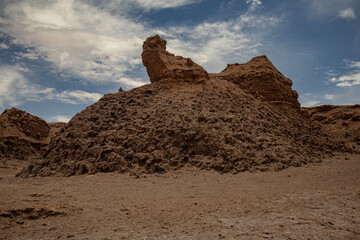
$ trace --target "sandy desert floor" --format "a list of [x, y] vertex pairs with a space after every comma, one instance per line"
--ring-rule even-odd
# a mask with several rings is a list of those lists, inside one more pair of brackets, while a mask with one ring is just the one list
[[325, 160], [320, 164], [287, 169], [277, 172], [242, 173], [235, 175], [189, 169], [162, 175], [150, 175], [137, 177], [115, 173], [77, 176], [67, 178], [57, 177], [35, 178], [15, 178], [16, 168], [0, 168], [0, 239], [360, 239], [360, 155], [340, 155]]

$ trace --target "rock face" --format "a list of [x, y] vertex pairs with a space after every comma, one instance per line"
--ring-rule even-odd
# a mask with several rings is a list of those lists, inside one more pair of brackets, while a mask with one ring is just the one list
[[142, 60], [152, 83], [160, 81], [187, 81], [194, 82], [203, 81], [207, 79], [220, 79], [232, 82], [248, 93], [260, 98], [265, 101], [274, 102], [287, 102], [299, 108], [300, 104], [297, 99], [298, 95], [296, 91], [291, 89], [292, 81], [277, 70], [266, 56], [253, 57], [248, 63], [240, 64], [229, 64], [220, 74], [208, 74], [202, 67], [195, 63], [189, 58], [184, 58], [180, 56], [176, 56], [166, 51], [166, 41], [157, 35], [150, 37], [144, 42], [143, 47]]
[[48, 123], [48, 124], [50, 128], [50, 133], [49, 131], [50, 137], [49, 141], [52, 138], [66, 126], [66, 123], [64, 122], [50, 122], [52, 123]]
[[0, 158], [5, 159], [5, 158], [12, 159], [20, 159], [25, 160], [40, 156], [40, 150], [50, 142], [50, 136], [49, 134], [50, 128], [45, 121], [24, 111], [14, 108], [10, 109], [6, 109], [0, 116]]
[[[161, 173], [185, 167], [194, 167], [222, 172], [228, 172], [277, 170], [292, 166], [298, 166], [320, 160], [322, 156], [330, 154], [337, 149], [341, 149], [342, 145], [326, 139], [319, 127], [314, 127], [307, 115], [302, 112], [297, 101], [297, 94], [291, 90], [291, 81], [283, 76], [265, 57], [255, 58], [248, 63], [231, 65], [219, 74], [208, 75], [204, 69], [187, 59], [169, 54], [165, 48], [166, 42], [158, 36], [147, 38], [144, 43], [143, 62], [147, 69], [152, 83], [135, 89], [105, 95], [97, 102], [76, 115], [52, 140], [47, 151], [41, 160], [35, 162], [21, 172], [20, 176], [70, 175], [100, 172], [128, 172], [136, 174], [147, 173]], [[290, 104], [272, 104], [276, 101]]]
[[23, 138], [32, 141], [37, 142], [42, 141], [46, 141], [48, 140], [50, 128], [46, 122], [40, 118], [32, 115], [24, 111], [14, 108], [10, 109], [6, 109], [0, 116], [0, 137], [4, 137], [15, 136]]
[[9, 167], [13, 165], [13, 160], [24, 160], [29, 161], [35, 159], [41, 159], [43, 150], [44, 152], [47, 146], [50, 142], [50, 139], [66, 125], [66, 123], [47, 123], [42, 119], [26, 112], [15, 108], [10, 109], [6, 109], [0, 116], [0, 165], [4, 167]]
[[158, 36], [157, 34], [156, 36], [150, 37], [144, 42], [143, 47], [142, 60], [145, 67], [152, 83], [160, 81], [203, 81], [209, 78], [207, 72], [200, 66], [195, 63], [189, 58], [184, 58], [180, 56], [176, 56], [166, 51], [166, 41]]
[[291, 89], [292, 81], [277, 70], [266, 56], [253, 57], [249, 62], [242, 64], [234, 63], [236, 64], [229, 64], [220, 74], [213, 74], [213, 77], [217, 77], [234, 83], [247, 92], [257, 97], [264, 101], [273, 102], [287, 102], [294, 106], [299, 108], [300, 104], [297, 99], [298, 95], [296, 91]]
[[308, 108], [302, 108], [309, 113], [310, 119], [320, 126], [324, 132], [328, 134], [331, 139], [335, 139], [336, 141], [348, 146], [352, 151], [360, 152], [360, 105], [345, 106], [322, 105], [324, 106], [320, 106]]

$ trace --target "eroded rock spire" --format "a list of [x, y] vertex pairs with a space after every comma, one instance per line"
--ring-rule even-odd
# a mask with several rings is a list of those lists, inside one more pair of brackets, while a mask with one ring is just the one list
[[143, 45], [142, 61], [147, 70], [149, 76], [152, 83], [162, 81], [203, 81], [209, 78], [208, 74], [203, 67], [195, 63], [189, 58], [184, 58], [180, 56], [176, 56], [166, 51], [166, 40], [163, 39], [158, 35], [147, 38]]

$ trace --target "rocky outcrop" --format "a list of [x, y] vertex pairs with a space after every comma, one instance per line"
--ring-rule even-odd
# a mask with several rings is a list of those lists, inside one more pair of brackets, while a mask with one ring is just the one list
[[0, 160], [10, 160], [14, 159], [23, 160], [29, 160], [37, 158], [41, 158], [41, 154], [50, 142], [51, 138], [64, 127], [65, 123], [54, 123], [48, 124], [42, 119], [26, 112], [15, 108], [7, 109], [0, 115]]
[[34, 142], [44, 142], [48, 141], [49, 134], [50, 128], [46, 122], [40, 118], [32, 115], [24, 111], [14, 108], [10, 109], [6, 109], [0, 116], [0, 137], [5, 137], [14, 136], [18, 137]]
[[310, 119], [316, 124], [320, 126], [324, 132], [328, 134], [330, 138], [347, 146], [354, 151], [360, 152], [360, 105], [346, 105], [340, 106], [328, 105], [316, 106], [318, 107], [303, 108], [309, 115]]
[[212, 74], [212, 76], [232, 82], [239, 86], [240, 88], [264, 101], [273, 102], [285, 102], [299, 108], [300, 104], [297, 99], [298, 95], [296, 91], [291, 89], [292, 81], [288, 78], [286, 78], [281, 72], [280, 73], [266, 56], [253, 57], [249, 62], [242, 64], [234, 63], [236, 64], [228, 64], [226, 68], [219, 74]]
[[271, 62], [266, 56], [255, 57], [248, 62], [243, 64], [228, 64], [226, 68], [220, 73], [216, 74], [209, 74], [200, 66], [195, 63], [189, 58], [184, 58], [180, 56], [176, 56], [166, 51], [166, 41], [157, 35], [147, 38], [143, 45], [142, 60], [152, 83], [162, 81], [162, 82], [171, 81], [183, 81], [200, 82], [210, 78], [226, 80], [234, 83], [242, 89], [256, 97], [260, 98], [261, 100], [276, 103], [288, 103], [299, 109], [300, 105], [297, 92], [291, 88], [293, 82], [284, 76]]
[[189, 58], [184, 58], [180, 56], [176, 56], [166, 51], [166, 40], [157, 35], [147, 38], [143, 45], [142, 61], [145, 67], [152, 83], [162, 81], [203, 81], [208, 79], [208, 73], [204, 69], [204, 68], [195, 63]]
[[[308, 117], [299, 111], [296, 93], [291, 90], [291, 81], [283, 76], [265, 57], [258, 57], [246, 64], [231, 65], [219, 74], [214, 74], [209, 77], [205, 70], [188, 59], [174, 56], [165, 50], [166, 41], [155, 35], [144, 42], [143, 62], [147, 69], [152, 83], [135, 89], [105, 95], [97, 102], [76, 115], [52, 140], [42, 160], [35, 162], [21, 172], [20, 176], [70, 175], [114, 171], [136, 174], [149, 173], [162, 173], [188, 166], [209, 170], [214, 170], [225, 173], [229, 172], [279, 170], [291, 166], [297, 166], [319, 161], [321, 157], [331, 154], [342, 146], [326, 138], [319, 128], [313, 126]], [[290, 104], [271, 104], [274, 102], [282, 102]]]
[[24, 111], [14, 108], [10, 109], [6, 109], [0, 116], [0, 159], [18, 159], [25, 160], [40, 156], [41, 148], [45, 147], [50, 142], [50, 128], [46, 122], [40, 118], [32, 115]]

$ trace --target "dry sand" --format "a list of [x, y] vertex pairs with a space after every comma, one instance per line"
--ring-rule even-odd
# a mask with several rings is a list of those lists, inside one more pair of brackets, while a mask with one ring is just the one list
[[287, 169], [277, 172], [240, 173], [235, 175], [218, 173], [214, 171], [200, 171], [194, 168], [157, 175], [147, 175], [138, 179], [127, 174], [105, 173], [67, 177], [56, 177], [14, 178], [15, 173], [20, 169], [0, 168], [0, 239], [360, 239], [360, 155], [346, 155], [339, 155], [326, 160], [319, 164]]

